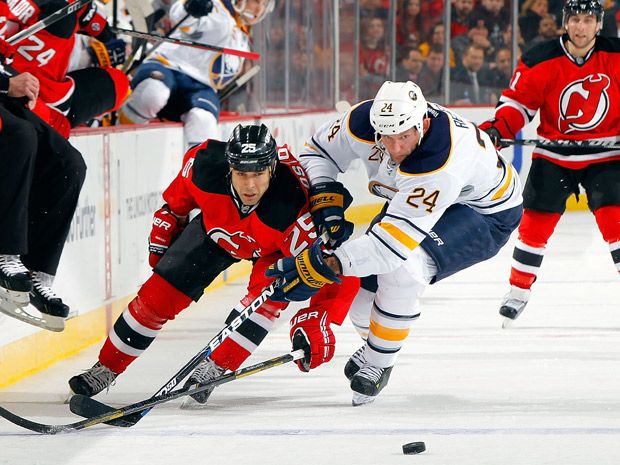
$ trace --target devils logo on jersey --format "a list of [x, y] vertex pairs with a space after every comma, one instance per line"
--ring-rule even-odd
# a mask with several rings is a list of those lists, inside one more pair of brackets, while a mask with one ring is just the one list
[[260, 257], [261, 250], [258, 246], [256, 240], [241, 231], [230, 233], [224, 229], [220, 228], [213, 228], [208, 232], [208, 236], [217, 244], [227, 252], [234, 257], [240, 259], [256, 258]]
[[599, 73], [589, 75], [584, 79], [572, 82], [564, 89], [560, 95], [558, 128], [561, 133], [568, 134], [574, 131], [589, 131], [596, 127], [603, 121], [609, 110], [609, 96], [607, 92], [611, 82], [610, 78], [604, 74]]

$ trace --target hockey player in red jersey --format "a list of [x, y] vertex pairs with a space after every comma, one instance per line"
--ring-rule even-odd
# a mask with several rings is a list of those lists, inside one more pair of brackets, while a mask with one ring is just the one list
[[[264, 275], [266, 268], [279, 258], [297, 254], [315, 242], [316, 235], [308, 207], [308, 180], [304, 171], [285, 146], [278, 148], [266, 126], [244, 126], [238, 125], [227, 143], [210, 139], [186, 152], [181, 172], [163, 194], [166, 204], [155, 213], [152, 232], [149, 239], [150, 260], [154, 272], [116, 322], [101, 350], [98, 362], [89, 370], [70, 379], [69, 384], [74, 393], [93, 396], [109, 386], [152, 342], [164, 324], [201, 297], [205, 288], [222, 272], [239, 260], [250, 260], [254, 263], [246, 297], [241, 301], [242, 309], [273, 281]], [[329, 322], [341, 324], [359, 287], [359, 280], [351, 277], [338, 286], [329, 286], [310, 303], [310, 307], [300, 310], [292, 319], [291, 335], [300, 334], [293, 346], [307, 348], [307, 358], [298, 363], [305, 372], [332, 358], [335, 340]], [[189, 379], [190, 384], [205, 382], [229, 369], [236, 370], [266, 336], [285, 304], [268, 300], [199, 365]], [[198, 207], [202, 212], [187, 224], [187, 214]], [[195, 400], [204, 404], [211, 391], [195, 395]], [[229, 320], [239, 314], [234, 309]]]
[[[540, 140], [618, 141], [620, 134], [620, 39], [597, 36], [602, 27], [603, 11], [599, 0], [568, 0], [563, 10], [563, 23], [567, 33], [560, 38], [541, 43], [523, 55], [507, 89], [502, 94], [493, 119], [480, 125], [498, 145], [501, 138], [514, 138], [518, 131], [532, 120], [536, 112], [540, 111], [540, 124], [537, 130]], [[580, 185], [585, 189], [589, 205], [604, 239], [608, 243], [615, 267], [620, 273], [620, 150], [605, 148], [583, 148], [538, 146], [534, 149], [532, 163], [523, 193], [525, 212], [519, 228], [519, 237], [514, 251], [510, 280], [511, 288], [501, 304], [500, 314], [505, 317], [504, 328], [520, 315], [527, 303], [543, 259], [546, 245], [565, 209], [567, 199], [573, 194], [578, 195]]]
[[[37, 77], [41, 84], [38, 103], [34, 111], [67, 139], [71, 128], [82, 124], [103, 113], [117, 109], [127, 96], [129, 89], [129, 79], [119, 70], [113, 67], [124, 61], [124, 42], [117, 38], [93, 1], [76, 12], [67, 16], [48, 27], [18, 42], [13, 67], [21, 72], [29, 72]], [[0, 33], [5, 39], [70, 3], [66, 0], [0, 0]], [[99, 66], [68, 72], [71, 53], [75, 42], [75, 36], [78, 31], [96, 38], [90, 48]]]

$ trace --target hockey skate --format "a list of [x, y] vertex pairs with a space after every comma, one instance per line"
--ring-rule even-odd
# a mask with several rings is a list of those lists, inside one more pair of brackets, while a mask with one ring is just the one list
[[362, 367], [366, 363], [365, 352], [365, 344], [355, 352], [349, 359], [346, 364], [344, 368], [344, 373], [346, 378], [351, 381], [353, 377]]
[[504, 296], [499, 312], [504, 318], [502, 325], [503, 329], [510, 327], [512, 323], [516, 320], [523, 311], [529, 299], [531, 293], [531, 289], [525, 289], [514, 286], [511, 286], [510, 292]]
[[69, 312], [69, 307], [63, 303], [60, 297], [56, 295], [51, 288], [53, 276], [40, 272], [32, 272], [32, 279], [33, 287], [30, 293], [30, 302], [41, 314], [41, 318], [36, 322], [31, 323], [51, 331], [60, 332], [65, 329], [65, 320], [68, 316]]
[[353, 391], [352, 404], [354, 406], [364, 405], [374, 401], [376, 397], [387, 384], [393, 367], [384, 368], [373, 366], [369, 364], [364, 364], [352, 378], [350, 386]]
[[[226, 370], [220, 367], [213, 361], [209, 358], [205, 358], [196, 368], [184, 385], [184, 388], [195, 388], [221, 376]], [[187, 409], [192, 409], [199, 408], [206, 404], [209, 397], [215, 388], [215, 385], [213, 387], [187, 397], [182, 404], [180, 408]]]
[[28, 270], [22, 263], [18, 255], [0, 255], [0, 311], [9, 316], [25, 321], [29, 322], [21, 316], [24, 312], [22, 308], [28, 306], [30, 301], [29, 294], [31, 292], [33, 285], [32, 279]]
[[74, 376], [69, 380], [69, 384], [72, 394], [80, 394], [86, 396], [91, 397], [110, 387], [118, 376], [119, 375], [103, 365], [98, 361], [93, 367], [78, 375]]

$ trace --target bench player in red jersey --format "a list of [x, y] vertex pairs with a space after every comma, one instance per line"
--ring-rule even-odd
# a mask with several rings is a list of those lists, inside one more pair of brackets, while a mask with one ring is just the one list
[[[222, 272], [239, 260], [252, 260], [253, 266], [247, 294], [238, 307], [243, 308], [273, 281], [263, 275], [269, 265], [284, 256], [295, 255], [314, 243], [317, 238], [308, 204], [308, 180], [304, 171], [286, 146], [278, 147], [265, 125], [238, 125], [227, 143], [210, 139], [186, 152], [181, 171], [163, 195], [166, 204], [155, 213], [149, 248], [154, 272], [115, 323], [99, 355], [99, 361], [89, 370], [72, 378], [69, 383], [73, 392], [91, 397], [109, 386], [152, 342], [164, 324], [201, 297], [206, 287]], [[358, 278], [347, 278], [340, 284], [329, 285], [312, 300], [309, 307], [299, 311], [292, 319], [291, 337], [297, 336], [294, 348], [307, 348], [307, 358], [297, 363], [304, 372], [333, 358], [335, 339], [329, 323], [341, 324], [359, 287]], [[189, 379], [190, 384], [204, 383], [228, 370], [236, 370], [266, 336], [287, 304], [268, 300], [198, 366]], [[195, 401], [205, 403], [211, 391], [195, 394]], [[198, 207], [202, 212], [187, 224], [187, 214]], [[229, 321], [239, 313], [233, 309]]]
[[[540, 140], [556, 140], [603, 142], [617, 142], [620, 137], [620, 39], [598, 36], [602, 26], [604, 13], [599, 0], [568, 0], [564, 7], [563, 22], [566, 32], [562, 37], [539, 44], [523, 55], [507, 89], [503, 91], [493, 119], [480, 125], [499, 145], [501, 138], [513, 138], [522, 127], [530, 122], [539, 110], [541, 120], [537, 130]], [[589, 205], [604, 239], [609, 245], [613, 263], [620, 273], [620, 150], [616, 148], [552, 147], [540, 145], [534, 149], [532, 163], [523, 193], [525, 210], [519, 229], [519, 236], [514, 251], [510, 278], [511, 290], [505, 297], [500, 308], [505, 327], [520, 315], [527, 303], [543, 259], [546, 245], [566, 207], [566, 202], [571, 194], [579, 195], [580, 185], [585, 191]]]
[[[20, 72], [29, 72], [40, 80], [39, 101], [33, 111], [65, 137], [69, 137], [70, 129], [85, 123], [98, 115], [117, 109], [129, 93], [129, 82], [127, 76], [114, 67], [124, 61], [125, 42], [118, 39], [93, 1], [76, 12], [69, 15], [46, 28], [31, 35], [15, 44], [16, 52], [12, 66]], [[0, 36], [6, 39], [22, 29], [35, 23], [70, 3], [66, 0], [0, 0]], [[98, 66], [67, 72], [77, 32], [89, 35], [94, 38], [90, 48]]]

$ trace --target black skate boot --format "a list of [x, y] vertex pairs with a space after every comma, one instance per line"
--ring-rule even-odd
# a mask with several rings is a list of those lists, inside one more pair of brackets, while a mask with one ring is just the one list
[[30, 301], [28, 294], [32, 289], [32, 278], [29, 271], [23, 264], [17, 255], [0, 255], [0, 309], [8, 315], [13, 316], [15, 307], [26, 307]]
[[28, 315], [21, 309], [30, 303], [29, 293], [32, 289], [33, 285], [32, 279], [28, 270], [22, 263], [18, 255], [0, 255], [0, 311], [12, 317], [19, 319], [23, 321], [30, 322], [24, 315]]
[[365, 353], [365, 344], [355, 352], [350, 358], [347, 362], [344, 368], [344, 373], [346, 378], [350, 381], [353, 377], [361, 368], [366, 362]]
[[71, 389], [72, 393], [91, 397], [110, 387], [118, 376], [119, 375], [103, 365], [98, 361], [93, 367], [81, 374], [72, 377], [68, 382]]
[[51, 288], [53, 276], [40, 272], [32, 272], [32, 278], [33, 287], [30, 293], [30, 301], [35, 308], [42, 314], [42, 319], [44, 323], [43, 327], [49, 330], [59, 332], [64, 330], [65, 326], [65, 320], [69, 313], [69, 307], [63, 303], [60, 297], [55, 294]]
[[504, 318], [502, 326], [504, 328], [508, 328], [519, 316], [523, 311], [529, 299], [531, 293], [531, 289], [525, 289], [514, 286], [511, 286], [510, 292], [504, 296], [499, 312]]
[[[205, 358], [196, 368], [184, 385], [184, 388], [194, 388], [207, 383], [212, 380], [221, 376], [226, 370], [218, 366], [214, 361], [209, 358]], [[181, 407], [187, 409], [198, 408], [206, 403], [209, 397], [215, 388], [215, 385], [213, 387], [192, 395], [186, 398]]]
[[363, 405], [374, 401], [376, 397], [387, 384], [393, 367], [382, 368], [366, 364], [353, 376], [350, 386], [353, 391], [352, 405], [355, 406]]

